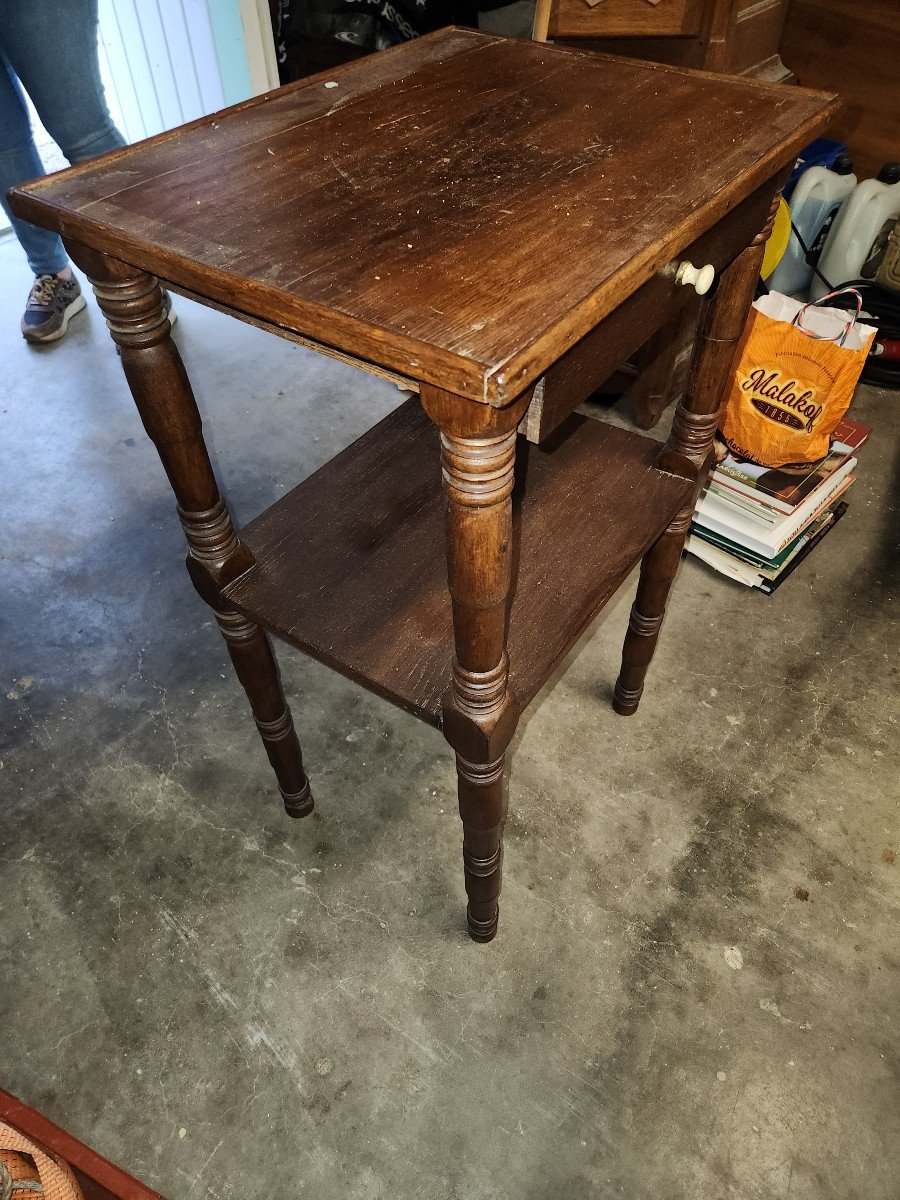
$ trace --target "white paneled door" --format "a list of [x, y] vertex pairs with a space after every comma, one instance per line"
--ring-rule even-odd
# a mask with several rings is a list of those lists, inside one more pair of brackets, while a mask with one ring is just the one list
[[[277, 64], [267, 0], [99, 0], [99, 49], [101, 73], [111, 114], [126, 140], [132, 143], [278, 86]], [[32, 111], [36, 140], [47, 170], [58, 170], [66, 164]], [[0, 209], [0, 234], [6, 226], [5, 215]]]
[[129, 142], [140, 140], [261, 92], [279, 84], [267, 0], [138, 0], [99, 0], [101, 71], [113, 116]]

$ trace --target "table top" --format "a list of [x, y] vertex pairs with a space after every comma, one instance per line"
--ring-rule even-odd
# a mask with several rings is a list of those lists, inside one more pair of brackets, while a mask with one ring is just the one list
[[285, 88], [11, 192], [13, 211], [217, 302], [387, 368], [498, 405], [512, 399], [625, 298], [742, 198], [764, 183], [827, 125], [839, 105], [824, 93], [688, 71], [460, 29], [447, 29]]

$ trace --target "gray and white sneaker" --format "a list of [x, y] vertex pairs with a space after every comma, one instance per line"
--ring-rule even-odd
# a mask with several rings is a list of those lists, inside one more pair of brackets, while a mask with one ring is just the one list
[[37, 276], [32, 287], [21, 323], [21, 332], [28, 342], [38, 344], [58, 340], [65, 335], [71, 317], [86, 307], [86, 301], [76, 277], [64, 281], [54, 274]]

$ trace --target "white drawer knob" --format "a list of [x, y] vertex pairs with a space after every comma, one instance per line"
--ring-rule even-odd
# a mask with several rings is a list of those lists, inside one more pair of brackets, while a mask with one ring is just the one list
[[698, 295], [705, 295], [714, 283], [715, 273], [714, 265], [708, 264], [700, 268], [694, 267], [690, 262], [684, 261], [679, 264], [676, 276], [676, 283], [686, 286], [693, 286]]

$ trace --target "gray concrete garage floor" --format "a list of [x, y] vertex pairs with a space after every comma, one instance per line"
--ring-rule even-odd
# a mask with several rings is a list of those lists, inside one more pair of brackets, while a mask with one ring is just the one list
[[[93, 303], [56, 348], [34, 351], [19, 338], [17, 323], [29, 280], [14, 243], [0, 244], [0, 496], [2, 555], [0, 922], [0, 1082], [174, 1200], [267, 1196], [332, 1200], [724, 1200], [887, 1200], [898, 1195], [900, 986], [896, 639], [889, 611], [893, 559], [890, 465], [900, 409], [897, 396], [863, 388], [853, 411], [875, 427], [845, 521], [771, 600], [685, 561], [640, 715], [624, 721], [608, 705], [632, 588], [622, 592], [531, 709], [514, 744], [501, 934], [484, 947], [466, 939], [452, 758], [439, 734], [285, 647], [280, 658], [318, 802], [314, 818], [288, 820], [218, 633], [188, 584], [171, 497]], [[176, 335], [193, 377], [222, 479], [238, 519], [247, 520], [398, 403], [396, 389], [182, 301]]]

